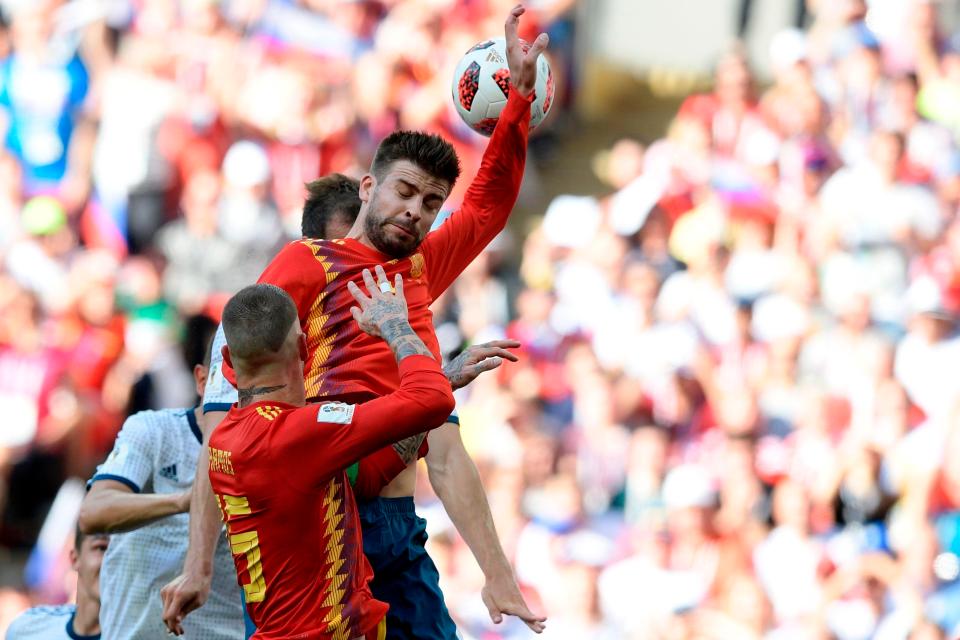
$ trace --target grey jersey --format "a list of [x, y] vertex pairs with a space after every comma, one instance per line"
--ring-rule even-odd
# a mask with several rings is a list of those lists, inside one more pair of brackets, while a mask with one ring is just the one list
[[75, 633], [73, 629], [73, 618], [77, 607], [73, 604], [57, 606], [40, 606], [29, 609], [16, 618], [7, 629], [6, 640], [100, 640], [101, 635], [80, 635]]
[[[101, 601], [100, 619], [104, 637], [111, 640], [167, 638], [167, 632], [162, 620], [161, 588], [180, 573], [188, 544], [189, 514], [177, 514], [132, 531], [113, 535], [103, 560], [100, 579]], [[113, 480], [123, 483], [138, 493], [174, 493], [188, 490], [192, 484], [202, 443], [202, 436], [192, 410], [178, 409], [140, 412], [128, 418], [117, 438], [113, 450], [90, 481]], [[221, 536], [215, 553], [213, 582], [210, 595], [205, 605], [186, 617], [183, 624], [186, 640], [227, 640], [245, 638], [241, 595], [230, 550], [225, 538]]]

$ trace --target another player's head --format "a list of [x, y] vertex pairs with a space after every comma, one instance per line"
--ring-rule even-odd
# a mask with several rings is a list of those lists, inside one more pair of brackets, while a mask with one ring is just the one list
[[306, 184], [308, 195], [303, 208], [301, 225], [302, 237], [312, 239], [336, 239], [345, 237], [357, 219], [361, 206], [361, 201], [359, 195], [360, 181], [338, 173], [333, 173]]
[[413, 253], [426, 236], [460, 174], [460, 162], [452, 145], [439, 136], [418, 132], [398, 131], [385, 138], [378, 147], [369, 172], [360, 182], [359, 196], [362, 204], [358, 221], [364, 234], [377, 250], [394, 258], [405, 257]]
[[70, 559], [73, 569], [78, 573], [77, 596], [78, 606], [83, 602], [100, 603], [100, 586], [99, 582], [102, 560], [109, 543], [109, 536], [105, 534], [83, 534], [78, 525], [75, 530], [74, 545], [70, 552]]
[[238, 388], [242, 388], [259, 379], [270, 377], [283, 377], [302, 380], [303, 364], [307, 357], [307, 348], [305, 336], [301, 329], [295, 304], [289, 295], [281, 288], [268, 284], [257, 284], [243, 288], [229, 300], [223, 312], [222, 322], [227, 344], [223, 350], [224, 360], [232, 366], [236, 372]]
[[183, 353], [185, 361], [191, 368], [195, 384], [195, 389], [199, 397], [203, 397], [205, 387], [211, 359], [211, 348], [218, 325], [206, 315], [194, 315], [187, 319], [185, 325], [185, 333], [183, 341]]

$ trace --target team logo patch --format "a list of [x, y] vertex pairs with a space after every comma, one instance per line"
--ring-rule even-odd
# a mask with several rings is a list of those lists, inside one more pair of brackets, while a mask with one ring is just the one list
[[329, 402], [321, 405], [318, 410], [317, 418], [317, 422], [337, 424], [351, 424], [356, 406], [356, 405], [339, 402]]
[[410, 272], [410, 277], [414, 279], [418, 278], [423, 274], [425, 263], [423, 255], [419, 252], [409, 257], [411, 265]]
[[113, 449], [105, 461], [108, 463], [115, 463], [119, 464], [125, 460], [128, 454], [128, 448], [126, 443], [121, 443]]

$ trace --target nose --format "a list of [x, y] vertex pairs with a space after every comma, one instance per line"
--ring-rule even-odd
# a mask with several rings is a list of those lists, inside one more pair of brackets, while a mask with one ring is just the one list
[[424, 205], [422, 199], [419, 199], [415, 202], [411, 203], [411, 206], [407, 208], [404, 215], [414, 223], [418, 222], [423, 216], [422, 212]]

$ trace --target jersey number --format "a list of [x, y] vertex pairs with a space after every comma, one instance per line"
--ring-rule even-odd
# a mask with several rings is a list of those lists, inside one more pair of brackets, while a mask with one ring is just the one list
[[251, 513], [247, 498], [242, 496], [216, 495], [217, 500], [223, 520], [226, 524], [228, 537], [233, 555], [244, 555], [246, 560], [249, 581], [242, 584], [247, 603], [263, 602], [266, 594], [266, 585], [263, 574], [258, 534], [256, 530], [237, 533], [231, 531], [231, 521], [238, 516]]

